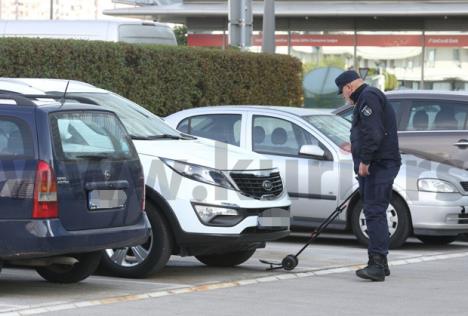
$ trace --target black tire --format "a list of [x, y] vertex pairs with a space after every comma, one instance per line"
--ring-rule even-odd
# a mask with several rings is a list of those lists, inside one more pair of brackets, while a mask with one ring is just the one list
[[421, 235], [416, 237], [421, 240], [424, 244], [431, 245], [445, 245], [449, 244], [457, 239], [458, 236], [424, 236]]
[[[405, 243], [407, 239], [410, 235], [412, 230], [411, 228], [412, 226], [409, 211], [406, 205], [402, 199], [397, 195], [393, 194], [390, 204], [393, 206], [393, 210], [396, 214], [398, 218], [398, 223], [395, 232], [391, 235], [390, 240], [390, 248], [395, 249], [401, 247]], [[362, 201], [360, 200], [352, 207], [351, 220], [351, 227], [354, 234], [362, 245], [368, 247], [368, 237], [362, 232], [360, 220], [361, 212], [363, 212], [362, 207]]]
[[230, 267], [239, 265], [243, 263], [249, 259], [255, 253], [256, 249], [248, 250], [232, 252], [231, 253], [215, 254], [196, 256], [198, 260], [208, 266], [223, 267]]
[[50, 282], [57, 283], [76, 283], [81, 281], [85, 279], [93, 273], [97, 268], [101, 259], [101, 251], [96, 252], [87, 253], [72, 255], [70, 256], [75, 258], [79, 261], [72, 265], [53, 264], [49, 266], [41, 267], [36, 268], [37, 273], [46, 280]]
[[[143, 278], [149, 275], [157, 272], [164, 268], [168, 261], [172, 253], [172, 249], [173, 245], [172, 238], [167, 222], [158, 209], [149, 201], [147, 201], [145, 210], [151, 225], [152, 234], [148, 241], [141, 245], [134, 247], [130, 247], [119, 249], [112, 249], [104, 250], [101, 265], [103, 270], [117, 276], [129, 278]], [[126, 252], [125, 258], [125, 262], [118, 263], [113, 260], [110, 256], [119, 251]], [[147, 251], [147, 255], [145, 259], [139, 262], [133, 252], [135, 249], [143, 249]]]

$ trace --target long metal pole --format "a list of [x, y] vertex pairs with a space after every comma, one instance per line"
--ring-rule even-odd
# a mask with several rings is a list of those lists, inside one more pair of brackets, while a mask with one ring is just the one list
[[424, 89], [425, 75], [425, 57], [426, 45], [425, 34], [425, 30], [423, 30], [422, 35], [422, 47], [421, 66], [421, 78], [420, 85], [419, 89]]
[[353, 63], [354, 71], [359, 72], [359, 68], [357, 52], [357, 31], [355, 26], [354, 31], [354, 42]]
[[53, 20], [54, 16], [54, 14], [53, 9], [54, 11], [53, 5], [53, 1], [55, 0], [50, 0], [50, 20]]
[[263, 27], [263, 38], [262, 51], [265, 53], [275, 53], [275, 4], [274, 0], [264, 0], [264, 4]]

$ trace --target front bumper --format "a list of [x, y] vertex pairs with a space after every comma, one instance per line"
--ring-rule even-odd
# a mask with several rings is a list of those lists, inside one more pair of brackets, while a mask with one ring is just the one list
[[209, 254], [219, 254], [245, 250], [251, 250], [259, 248], [264, 248], [267, 242], [277, 240], [288, 236], [290, 233], [289, 229], [277, 230], [258, 230], [255, 228], [251, 228], [240, 234], [231, 235], [221, 234], [205, 234], [183, 233], [179, 236], [180, 255], [185, 256], [195, 256]]
[[67, 231], [63, 226], [59, 219], [41, 220], [8, 220], [0, 221], [0, 259], [6, 260], [17, 259], [25, 259], [46, 257], [76, 253], [80, 253], [97, 251], [109, 248], [118, 248], [126, 246], [138, 245], [145, 242], [149, 236], [150, 230], [150, 225], [145, 213], [137, 224], [131, 226], [75, 231]]
[[414, 235], [429, 235], [440, 236], [445, 235], [449, 236], [464, 233], [468, 233], [468, 196], [455, 193], [440, 193], [418, 192], [417, 199], [408, 200], [408, 204], [411, 213]]

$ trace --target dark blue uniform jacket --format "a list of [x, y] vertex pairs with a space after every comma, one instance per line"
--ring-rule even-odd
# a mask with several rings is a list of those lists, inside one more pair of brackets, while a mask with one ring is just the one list
[[394, 160], [401, 164], [401, 157], [399, 151], [396, 117], [395, 113], [392, 107], [388, 102], [386, 96], [379, 90], [373, 87], [364, 84], [350, 96], [355, 103], [351, 132], [351, 138], [352, 152], [355, 170], [357, 173], [359, 163], [370, 164], [374, 162], [389, 160]]

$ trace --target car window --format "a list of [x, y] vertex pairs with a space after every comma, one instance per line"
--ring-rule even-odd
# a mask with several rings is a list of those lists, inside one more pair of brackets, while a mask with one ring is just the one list
[[443, 100], [416, 100], [411, 102], [409, 110], [409, 117], [408, 122], [405, 127], [400, 130], [407, 131], [419, 131], [442, 130], [463, 130], [467, 128], [466, 125], [468, 108], [468, 104], [462, 102], [458, 102]]
[[68, 112], [52, 113], [51, 118], [55, 148], [57, 149], [59, 158], [67, 160], [94, 157], [100, 157], [108, 159], [128, 159], [136, 156], [129, 144], [130, 140], [127, 135], [122, 125], [113, 114], [105, 112], [97, 112], [90, 111], [86, 112]]
[[267, 116], [253, 116], [252, 143], [253, 151], [260, 153], [293, 156], [299, 156], [299, 151], [302, 145], [318, 145], [322, 147], [318, 140], [302, 128], [291, 122], [286, 120]]
[[21, 157], [22, 158], [32, 158], [34, 154], [32, 138], [30, 130], [28, 126], [25, 122], [15, 118], [7, 117], [0, 117], [0, 155], [1, 159], [7, 159], [8, 157], [15, 158]]
[[351, 107], [338, 114], [346, 120], [350, 122], [352, 122], [353, 112], [354, 107]]
[[350, 135], [351, 123], [338, 116], [332, 115], [309, 115], [302, 117], [323, 134], [341, 148], [344, 148], [345, 144], [349, 144], [350, 139]]
[[188, 118], [187, 118], [183, 120], [178, 124], [177, 129], [178, 130], [183, 133], [189, 134], [189, 123], [190, 119]]
[[[399, 123], [401, 119], [401, 111], [402, 107], [401, 105], [401, 101], [389, 100], [390, 105], [392, 106], [395, 112], [396, 116], [397, 123], [399, 124]], [[350, 107], [340, 113], [338, 113], [338, 115], [350, 122], [352, 122], [353, 115], [353, 111], [354, 107]]]
[[240, 137], [242, 116], [239, 114], [211, 114], [207, 115], [201, 115], [188, 118], [183, 120], [177, 127], [178, 130], [182, 132], [197, 136], [215, 140], [237, 146], [240, 146]]

